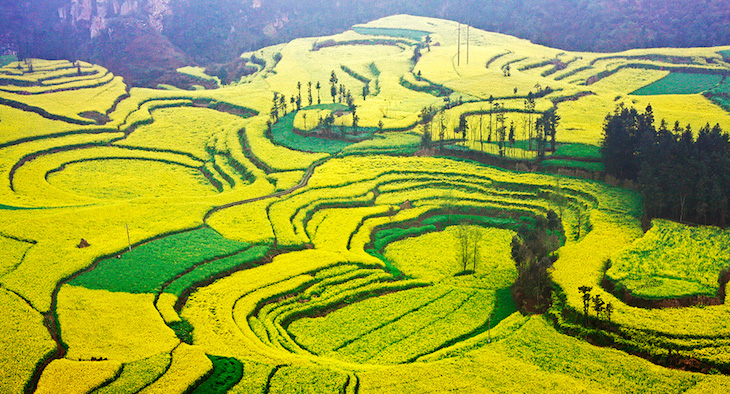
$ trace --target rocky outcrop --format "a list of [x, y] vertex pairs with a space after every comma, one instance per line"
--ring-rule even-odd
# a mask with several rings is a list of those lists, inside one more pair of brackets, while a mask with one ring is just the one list
[[154, 30], [159, 33], [163, 30], [163, 21], [166, 16], [171, 15], [171, 0], [69, 0], [66, 4], [58, 8], [58, 15], [62, 22], [69, 24], [81, 30], [88, 30], [89, 38], [95, 38], [105, 33], [110, 33], [110, 19], [124, 17], [132, 17], [143, 20]]

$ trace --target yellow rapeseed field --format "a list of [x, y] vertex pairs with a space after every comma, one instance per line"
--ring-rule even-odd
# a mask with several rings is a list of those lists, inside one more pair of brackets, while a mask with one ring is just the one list
[[[645, 49], [609, 54], [567, 52], [472, 28], [450, 21], [396, 14], [329, 37], [303, 38], [241, 55], [264, 60], [264, 67], [227, 87], [198, 68], [186, 67], [179, 72], [218, 83], [218, 89], [198, 90], [131, 88], [103, 67], [81, 62], [57, 61], [32, 60], [0, 67], [0, 134], [0, 392], [20, 392], [37, 383], [39, 392], [98, 392], [185, 393], [198, 383], [230, 373], [231, 392], [290, 391], [303, 387], [319, 392], [529, 391], [534, 392], [721, 392], [729, 382], [724, 377], [667, 369], [631, 355], [558, 333], [544, 316], [523, 316], [505, 301], [517, 271], [510, 257], [513, 231], [472, 225], [423, 225], [432, 215], [457, 214], [518, 224], [520, 216], [545, 216], [549, 210], [560, 211], [567, 239], [549, 273], [566, 308], [580, 315], [583, 305], [578, 287], [587, 285], [613, 306], [614, 338], [635, 345], [640, 352], [663, 357], [668, 349], [717, 365], [730, 362], [726, 305], [647, 310], [627, 305], [600, 286], [607, 264], [641, 236], [642, 203], [638, 193], [597, 182], [547, 174], [519, 172], [441, 157], [420, 150], [423, 114], [433, 115], [431, 141], [438, 141], [442, 123], [445, 142], [498, 155], [490, 99], [504, 106], [505, 126], [514, 125], [516, 146], [507, 145], [506, 155], [514, 159], [533, 158], [536, 151], [525, 149], [527, 119], [554, 107], [561, 118], [556, 141], [599, 145], [604, 117], [618, 105], [653, 108], [655, 118], [698, 128], [708, 121], [730, 129], [730, 114], [700, 93], [637, 95], [631, 93], [678, 71], [724, 75], [728, 68], [718, 51], [729, 48]], [[96, 263], [176, 232], [203, 228], [269, 254], [244, 262], [244, 249], [190, 267], [179, 275], [204, 272], [218, 261], [237, 263], [177, 294], [133, 294], [68, 285], [75, 275], [96, 269]], [[309, 153], [280, 145], [268, 133], [273, 96], [285, 95], [288, 112], [293, 110], [290, 99], [301, 93], [303, 108], [294, 118], [294, 127], [307, 132], [331, 110], [309, 106], [308, 89], [312, 82], [312, 104], [332, 104], [329, 81], [332, 71], [353, 99], [360, 126], [379, 131], [340, 150]], [[464, 272], [456, 249], [462, 230], [480, 236], [475, 272]], [[432, 44], [413, 62], [414, 45], [428, 35]], [[354, 115], [339, 113], [335, 125], [351, 125]], [[464, 142], [456, 131], [463, 116], [469, 131]], [[530, 91], [536, 104], [529, 116], [525, 106]], [[62, 358], [56, 355], [56, 338], [67, 348]], [[385, 241], [383, 234], [404, 234]], [[216, 245], [189, 245], [208, 250]]]

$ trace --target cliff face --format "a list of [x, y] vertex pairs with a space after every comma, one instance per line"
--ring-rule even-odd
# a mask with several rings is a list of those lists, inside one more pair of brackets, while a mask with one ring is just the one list
[[164, 17], [172, 14], [170, 4], [171, 0], [69, 0], [58, 8], [58, 14], [61, 21], [83, 31], [88, 31], [89, 38], [95, 38], [104, 33], [109, 33], [110, 25], [109, 21], [114, 18], [125, 17], [134, 17], [142, 20], [148, 24], [150, 28], [159, 33], [163, 31], [163, 21]]

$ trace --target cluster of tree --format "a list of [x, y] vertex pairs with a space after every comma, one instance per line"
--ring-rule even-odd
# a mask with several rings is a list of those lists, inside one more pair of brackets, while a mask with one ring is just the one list
[[607, 173], [617, 178], [635, 181], [644, 196], [646, 218], [663, 217], [679, 221], [727, 226], [730, 212], [730, 139], [718, 124], [713, 127], [707, 124], [700, 129], [695, 139], [691, 126], [682, 127], [676, 121], [671, 131], [666, 121], [662, 120], [657, 129], [651, 105], [642, 114], [635, 109], [618, 106], [612, 114], [608, 114], [605, 120], [602, 153]]
[[511, 253], [517, 267], [518, 275], [513, 287], [513, 294], [520, 310], [524, 313], [544, 313], [551, 304], [551, 283], [547, 270], [554, 263], [552, 253], [560, 247], [564, 238], [563, 228], [560, 219], [554, 211], [550, 210], [545, 218], [522, 217], [517, 233], [511, 241]]
[[[482, 238], [482, 234], [479, 227], [475, 226], [469, 226], [465, 224], [457, 225], [458, 254], [459, 262], [462, 267], [462, 273], [476, 272], [478, 262], [480, 258], [480, 245]], [[472, 269], [468, 270], [469, 265], [471, 262]]]
[[[270, 132], [273, 124], [287, 114], [289, 108], [287, 102], [291, 105], [291, 111], [298, 111], [302, 109], [303, 102], [302, 95], [302, 84], [300, 80], [296, 85], [297, 89], [297, 95], [292, 95], [288, 101], [284, 95], [274, 91], [272, 102], [272, 106], [270, 110], [270, 118], [267, 122], [267, 128]], [[342, 84], [338, 84], [338, 78], [333, 70], [330, 75], [330, 92], [333, 104], [337, 102], [341, 103], [345, 102], [349, 111], [352, 115], [352, 125], [353, 133], [357, 133], [359, 118], [357, 114], [357, 108], [352, 93]], [[332, 134], [335, 116], [331, 111], [326, 117], [319, 117], [317, 127], [321, 127], [326, 134]], [[311, 81], [307, 83], [307, 101], [310, 106], [313, 105], [314, 100], [312, 87], [315, 86], [317, 93], [317, 104], [321, 104], [321, 85], [318, 81], [314, 86]], [[305, 112], [303, 119], [306, 127], [307, 116]], [[342, 130], [342, 134], [346, 133], [343, 125]], [[382, 130], [382, 121], [380, 127]]]
[[[466, 140], [471, 131], [472, 140], [481, 142], [480, 150], [484, 151], [484, 143], [491, 143], [496, 140], [500, 157], [504, 157], [510, 147], [514, 149], [516, 145], [517, 131], [514, 121], [506, 123], [508, 110], [501, 103], [490, 96], [489, 101], [489, 110], [484, 113], [479, 113], [477, 124], [472, 124], [467, 120], [468, 114], [464, 114], [460, 117], [458, 126], [454, 130], [456, 134], [461, 134], [461, 138]], [[554, 153], [556, 146], [556, 134], [560, 118], [554, 107], [541, 114], [535, 112], [535, 95], [530, 91], [524, 101], [522, 137], [527, 143], [527, 150], [536, 150], [539, 161], [543, 159], [548, 149]], [[488, 116], [485, 122], [485, 115]]]
[[588, 320], [589, 314], [589, 310], [592, 304], [597, 318], [600, 320], [602, 313], [610, 323], [611, 320], [611, 316], [613, 312], [613, 305], [609, 302], [605, 302], [598, 293], [594, 296], [591, 296], [592, 287], [588, 286], [581, 286], [577, 289], [581, 292], [584, 310], [584, 318]]

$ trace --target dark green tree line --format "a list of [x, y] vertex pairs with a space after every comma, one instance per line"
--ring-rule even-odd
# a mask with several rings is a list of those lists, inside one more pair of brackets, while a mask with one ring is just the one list
[[676, 121], [671, 130], [663, 119], [656, 128], [651, 105], [642, 114], [635, 109], [618, 106], [612, 114], [607, 115], [604, 124], [604, 136], [601, 147], [607, 174], [617, 178], [635, 181], [643, 195], [645, 203], [645, 213], [647, 218], [661, 217], [686, 222], [727, 226], [730, 212], [730, 139], [718, 124], [713, 127], [707, 124], [700, 129], [695, 137], [690, 126], [682, 127]]

